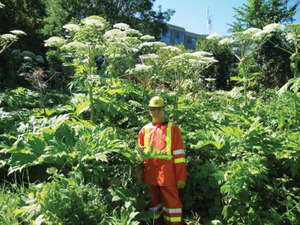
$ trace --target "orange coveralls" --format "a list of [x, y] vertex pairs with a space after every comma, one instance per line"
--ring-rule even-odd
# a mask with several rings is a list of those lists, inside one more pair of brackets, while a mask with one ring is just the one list
[[[181, 132], [177, 125], [169, 122], [159, 124], [149, 123], [140, 130], [138, 142], [140, 146], [149, 145], [144, 147], [154, 146], [156, 150], [171, 155], [172, 158], [170, 160], [155, 158], [144, 160], [144, 182], [150, 185], [150, 190], [152, 197], [150, 204], [150, 210], [152, 211], [163, 212], [165, 224], [180, 225], [182, 224], [182, 204], [179, 198], [179, 192], [176, 185], [176, 181], [187, 180], [185, 155]], [[171, 141], [168, 146], [168, 136], [171, 136]]]

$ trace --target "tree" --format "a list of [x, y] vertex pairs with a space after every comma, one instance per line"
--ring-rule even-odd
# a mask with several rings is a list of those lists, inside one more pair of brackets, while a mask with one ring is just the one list
[[159, 37], [162, 29], [166, 31], [167, 27], [165, 22], [169, 21], [174, 11], [169, 9], [163, 13], [160, 8], [158, 12], [152, 10], [154, 0], [63, 0], [49, 0], [47, 3], [47, 16], [45, 19], [46, 24], [44, 28], [44, 33], [48, 35], [60, 35], [64, 31], [61, 29], [63, 25], [73, 20], [78, 22], [83, 18], [93, 15], [98, 15], [104, 18], [109, 22], [111, 26], [117, 23], [125, 23], [131, 26], [132, 28], [140, 30], [141, 32], [150, 34]]
[[13, 45], [16, 48], [20, 48], [23, 50], [29, 50], [36, 53], [40, 53], [44, 50], [42, 43], [44, 39], [40, 32], [43, 26], [43, 19], [45, 15], [45, 9], [44, 0], [29, 0], [25, 1], [21, 0], [2, 0], [1, 2], [6, 6], [1, 9], [0, 18], [1, 23], [0, 32], [2, 34], [10, 32], [12, 30], [20, 30], [24, 31], [27, 35], [22, 37], [23, 38]]
[[248, 4], [244, 4], [240, 7], [233, 7], [237, 14], [233, 17], [238, 21], [233, 22], [233, 24], [229, 24], [231, 27], [230, 32], [236, 32], [245, 30], [251, 27], [259, 28], [261, 29], [265, 26], [272, 23], [291, 23], [294, 21], [293, 16], [296, 14], [298, 5], [300, 4], [300, 0], [290, 7], [288, 5], [291, 0], [247, 0]]

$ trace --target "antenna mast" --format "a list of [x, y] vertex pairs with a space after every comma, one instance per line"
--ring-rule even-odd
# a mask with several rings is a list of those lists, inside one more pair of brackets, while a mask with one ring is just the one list
[[209, 7], [207, 4], [206, 8], [207, 20], [207, 24], [208, 34], [211, 34], [211, 21], [209, 13]]

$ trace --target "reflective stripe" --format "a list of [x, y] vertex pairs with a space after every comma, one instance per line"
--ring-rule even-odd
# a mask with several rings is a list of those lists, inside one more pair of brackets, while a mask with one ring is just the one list
[[154, 207], [150, 208], [150, 211], [158, 211], [158, 208], [159, 210], [162, 206], [162, 204], [160, 203]]
[[[166, 149], [166, 153], [171, 156], [172, 155], [171, 151], [172, 135], [172, 127], [173, 123], [169, 122], [168, 121], [167, 132]], [[147, 126], [144, 131], [144, 147], [146, 147], [146, 151], [148, 151], [151, 149], [149, 148], [150, 144], [149, 142], [150, 136], [150, 128], [151, 127]]]
[[178, 158], [174, 159], [174, 162], [175, 164], [180, 163], [185, 163], [186, 162], [185, 158]]
[[163, 210], [168, 213], [172, 214], [173, 213], [182, 213], [182, 208], [169, 208], [163, 207]]
[[181, 217], [169, 217], [164, 215], [164, 220], [171, 222], [181, 222]]
[[148, 151], [149, 145], [149, 139], [150, 133], [149, 135], [150, 129], [149, 128], [145, 128], [144, 141], [144, 148], [145, 146]]
[[170, 122], [169, 121], [167, 128], [167, 138], [166, 149], [166, 153], [169, 155], [171, 155], [171, 148], [172, 134], [171, 136], [172, 126], [173, 124]]
[[177, 150], [173, 151], [173, 155], [176, 155], [185, 154], [185, 151], [182, 149]]

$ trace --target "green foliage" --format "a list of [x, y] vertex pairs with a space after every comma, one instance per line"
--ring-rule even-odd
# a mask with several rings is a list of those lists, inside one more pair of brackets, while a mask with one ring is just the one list
[[288, 4], [292, 1], [288, 0], [248, 0], [246, 4], [245, 2], [242, 7], [234, 7], [235, 12], [236, 10], [236, 15], [234, 16], [237, 21], [232, 24], [230, 31], [236, 32], [245, 30], [252, 27], [261, 28], [269, 24], [274, 23], [289, 23], [293, 22], [293, 17], [296, 13], [299, 2], [296, 3], [289, 7], [288, 8]]
[[222, 89], [223, 90], [230, 90], [232, 87], [230, 77], [235, 75], [236, 73], [236, 66], [237, 60], [226, 47], [222, 46], [219, 45], [217, 40], [198, 39], [196, 45], [196, 49], [201, 51], [205, 51], [213, 53], [214, 58], [219, 61], [218, 62], [202, 72], [201, 74], [202, 74], [204, 82], [208, 83], [209, 82], [204, 79], [210, 78], [208, 79], [215, 79], [215, 88], [218, 90]]

